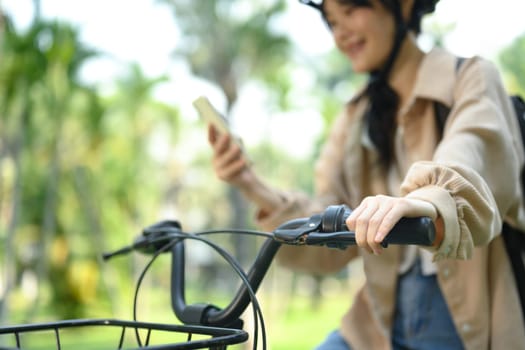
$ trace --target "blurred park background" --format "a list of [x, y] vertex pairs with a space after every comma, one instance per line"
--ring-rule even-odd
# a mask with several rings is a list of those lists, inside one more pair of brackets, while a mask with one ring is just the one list
[[[164, 219], [178, 219], [187, 232], [216, 228], [253, 228], [253, 208], [234, 190], [217, 180], [212, 173], [206, 129], [191, 106], [192, 99], [205, 94], [229, 119], [233, 130], [242, 138], [258, 172], [275, 186], [312, 192], [312, 166], [329, 126], [343, 104], [367, 78], [354, 75], [344, 58], [335, 52], [329, 33], [316, 12], [291, 0], [0, 0], [0, 325], [83, 317], [110, 317], [131, 319], [134, 287], [149, 258], [138, 253], [104, 262], [101, 254], [129, 244], [144, 227]], [[293, 273], [273, 265], [259, 292], [271, 349], [309, 349], [336, 327], [362, 277], [358, 261], [337, 275], [324, 277]], [[481, 55], [497, 63], [509, 92], [525, 93], [525, 41], [524, 2], [512, 0], [441, 1], [435, 14], [425, 19], [421, 46], [441, 45], [462, 56]], [[188, 256], [188, 302], [211, 302], [221, 306], [230, 299], [238, 283], [233, 272], [210, 248], [192, 243]], [[138, 318], [147, 321], [177, 323], [169, 308], [169, 257], [158, 260], [146, 277], [140, 292]], [[215, 239], [247, 266], [252, 261], [262, 240], [243, 236], [220, 235]]]

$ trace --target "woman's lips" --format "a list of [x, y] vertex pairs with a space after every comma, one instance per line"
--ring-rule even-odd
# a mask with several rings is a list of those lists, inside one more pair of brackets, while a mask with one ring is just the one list
[[364, 47], [364, 40], [360, 40], [347, 44], [345, 47], [345, 51], [347, 55], [351, 58], [355, 58], [362, 51]]

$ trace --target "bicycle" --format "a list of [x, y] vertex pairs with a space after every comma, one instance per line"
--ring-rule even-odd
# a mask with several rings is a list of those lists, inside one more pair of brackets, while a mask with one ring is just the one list
[[[106, 260], [115, 256], [137, 251], [153, 255], [137, 281], [133, 310], [133, 320], [103, 319], [77, 319], [35, 324], [16, 325], [0, 327], [0, 335], [11, 335], [13, 344], [0, 349], [24, 349], [23, 337], [35, 332], [50, 332], [54, 337], [57, 350], [62, 348], [61, 335], [69, 328], [93, 327], [98, 329], [111, 327], [120, 328], [120, 335], [116, 342], [116, 349], [130, 349], [123, 347], [127, 328], [135, 332], [135, 349], [203, 349], [222, 350], [231, 345], [245, 343], [248, 339], [248, 332], [243, 329], [242, 315], [251, 303], [254, 317], [253, 335], [254, 334], [253, 348], [257, 350], [259, 334], [262, 338], [262, 347], [266, 350], [266, 334], [263, 316], [255, 294], [281, 245], [308, 245], [325, 246], [336, 249], [343, 249], [356, 243], [354, 233], [347, 229], [345, 221], [351, 211], [346, 205], [334, 205], [326, 208], [324, 212], [309, 217], [293, 219], [284, 223], [271, 233], [251, 230], [211, 230], [194, 233], [188, 233], [183, 231], [179, 222], [171, 220], [162, 221], [145, 228], [132, 244], [103, 256]], [[242, 282], [231, 302], [223, 309], [212, 304], [200, 303], [187, 305], [185, 295], [185, 241], [189, 239], [200, 241], [212, 247], [226, 260], [235, 271]], [[171, 268], [171, 306], [181, 325], [140, 322], [136, 318], [137, 297], [141, 282], [149, 268], [160, 254], [170, 252], [172, 257]], [[206, 235], [225, 232], [245, 234], [267, 237], [247, 274], [243, 270], [235, 259], [218, 245], [205, 238]], [[435, 237], [435, 230], [430, 217], [402, 218], [381, 244], [386, 247], [390, 244], [400, 244], [431, 245]], [[149, 344], [155, 331], [184, 335], [185, 339], [163, 344]]]

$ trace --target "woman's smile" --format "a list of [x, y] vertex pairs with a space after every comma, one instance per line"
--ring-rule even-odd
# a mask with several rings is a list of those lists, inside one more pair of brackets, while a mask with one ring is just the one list
[[348, 58], [353, 61], [357, 59], [360, 55], [360, 53], [364, 50], [365, 46], [365, 40], [363, 39], [358, 39], [356, 40], [351, 40], [344, 44], [343, 50]]

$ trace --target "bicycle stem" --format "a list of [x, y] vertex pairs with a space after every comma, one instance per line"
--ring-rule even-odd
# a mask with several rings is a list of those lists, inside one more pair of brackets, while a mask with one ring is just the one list
[[[184, 241], [180, 241], [173, 246], [172, 251], [171, 297], [172, 307], [179, 320], [186, 324], [192, 324], [238, 328], [242, 328], [243, 323], [240, 317], [246, 309], [251, 301], [251, 298], [247, 286], [243, 284], [238, 289], [237, 293], [228, 306], [222, 309], [210, 304], [198, 304], [186, 305], [185, 294], [185, 273], [184, 268], [185, 264]], [[252, 266], [247, 274], [249, 284], [254, 293], [257, 291], [275, 256], [282, 243], [268, 238], [263, 244]]]

